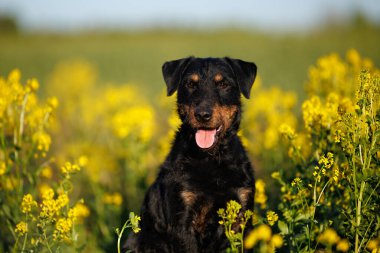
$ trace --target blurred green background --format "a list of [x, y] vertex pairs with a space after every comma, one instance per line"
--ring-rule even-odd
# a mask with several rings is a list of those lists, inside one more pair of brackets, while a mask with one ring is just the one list
[[228, 56], [254, 62], [258, 65], [259, 73], [265, 86], [277, 85], [287, 90], [296, 90], [302, 98], [303, 90], [303, 84], [307, 77], [307, 67], [314, 63], [318, 57], [332, 52], [336, 52], [342, 55], [350, 48], [356, 48], [363, 57], [371, 57], [376, 65], [380, 65], [380, 26], [367, 22], [361, 18], [354, 18], [349, 24], [341, 25], [325, 26], [309, 31], [283, 33], [243, 28], [193, 29], [188, 28], [178, 29], [150, 29], [119, 31], [101, 30], [83, 31], [79, 33], [57, 33], [41, 32], [27, 33], [9, 29], [7, 33], [3, 24], [0, 39], [0, 75], [6, 75], [14, 68], [19, 68], [25, 78], [34, 77], [38, 78], [43, 84], [55, 65], [64, 60], [83, 59], [90, 61], [98, 68], [101, 83], [107, 82], [124, 83], [133, 83], [144, 88], [148, 97], [152, 96], [162, 89], [164, 84], [161, 74], [161, 66], [164, 61], [190, 56], [206, 57], [210, 56], [217, 57]]

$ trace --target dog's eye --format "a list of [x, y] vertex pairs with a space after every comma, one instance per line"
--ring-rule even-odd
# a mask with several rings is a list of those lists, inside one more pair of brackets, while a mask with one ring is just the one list
[[190, 81], [186, 83], [186, 87], [192, 89], [196, 88], [197, 84], [197, 82], [191, 81]]

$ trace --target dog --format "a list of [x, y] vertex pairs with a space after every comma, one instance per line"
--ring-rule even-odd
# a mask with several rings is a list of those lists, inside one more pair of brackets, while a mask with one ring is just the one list
[[229, 243], [225, 235], [223, 226], [218, 223], [217, 209], [226, 208], [226, 203], [231, 200], [237, 200], [242, 206], [241, 214], [248, 209], [253, 209], [255, 189], [253, 168], [248, 158], [244, 148], [237, 134], [239, 127], [242, 111], [241, 104], [241, 94], [246, 98], [250, 98], [250, 91], [256, 77], [257, 66], [253, 63], [227, 57], [223, 58], [203, 58], [190, 57], [166, 62], [162, 66], [163, 77], [167, 86], [167, 95], [170, 96], [177, 91], [177, 110], [182, 123], [177, 132], [170, 152], [161, 167], [157, 178], [147, 192], [141, 210], [141, 231], [137, 234], [130, 234], [126, 245], [127, 249], [137, 253], [142, 252], [223, 252], [228, 248]]

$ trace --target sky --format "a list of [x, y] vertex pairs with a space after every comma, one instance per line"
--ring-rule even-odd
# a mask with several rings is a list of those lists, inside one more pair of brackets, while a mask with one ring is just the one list
[[345, 21], [354, 13], [359, 11], [367, 16], [370, 20], [380, 23], [380, 0], [374, 0], [208, 0], [193, 0], [189, 1], [171, 0], [134, 0], [35, 0], [0, 0], [0, 15], [6, 13], [14, 15], [23, 29], [28, 30], [41, 30], [68, 31], [101, 28], [112, 28], [116, 29], [125, 28], [133, 29], [157, 27], [181, 27], [206, 28], [222, 26], [239, 26], [263, 29], [286, 30], [304, 30], [312, 28], [329, 21]]

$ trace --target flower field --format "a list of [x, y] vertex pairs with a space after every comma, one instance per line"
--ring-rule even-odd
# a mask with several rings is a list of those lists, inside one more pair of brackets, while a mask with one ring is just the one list
[[[22, 73], [16, 69], [0, 79], [0, 190], [0, 252], [116, 252], [128, 232], [138, 232], [139, 217], [130, 212], [137, 213], [146, 189], [153, 182], [159, 166], [170, 148], [170, 142], [179, 123], [175, 110], [175, 98], [166, 98], [164, 89], [153, 101], [135, 84], [105, 83], [99, 86], [98, 71], [92, 63], [84, 60], [70, 60], [56, 65], [43, 86], [34, 77], [23, 82]], [[298, 101], [297, 93], [276, 87], [265, 88], [264, 81], [260, 77], [252, 89], [252, 99], [244, 101], [244, 113], [240, 136], [256, 168], [256, 205], [253, 213], [245, 213], [244, 222], [253, 222], [256, 227], [243, 238], [242, 234], [229, 230], [228, 225], [236, 221], [240, 207], [237, 202], [230, 202], [215, 215], [219, 215], [231, 245], [230, 252], [240, 252], [244, 247], [258, 252], [380, 252], [380, 72], [369, 59], [363, 57], [352, 48], [344, 56], [336, 53], [321, 56], [308, 70], [305, 88], [307, 96], [304, 101]]]

